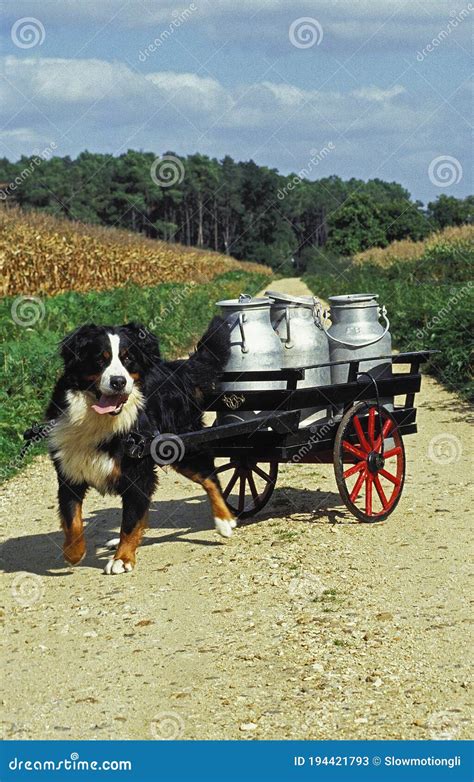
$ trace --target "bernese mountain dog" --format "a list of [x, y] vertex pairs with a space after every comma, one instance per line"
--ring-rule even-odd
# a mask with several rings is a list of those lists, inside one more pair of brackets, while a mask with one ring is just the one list
[[[60, 522], [65, 535], [63, 552], [67, 562], [75, 566], [84, 558], [86, 548], [83, 530], [82, 504], [89, 486], [104, 494], [121, 495], [123, 509], [120, 538], [111, 542], [117, 550], [104, 569], [107, 575], [132, 571], [136, 560], [136, 551], [146, 527], [151, 498], [157, 485], [156, 462], [151, 454], [140, 459], [131, 458], [125, 449], [124, 436], [133, 430], [150, 437], [158, 432], [176, 434], [202, 429], [203, 397], [212, 387], [227, 360], [230, 348], [229, 330], [225, 321], [216, 316], [193, 352], [187, 360], [168, 361], [162, 360], [157, 339], [146, 327], [134, 322], [118, 327], [83, 325], [64, 338], [59, 347], [65, 371], [57, 382], [46, 414], [47, 420], [55, 422], [49, 435], [49, 451], [58, 476], [58, 495]], [[201, 485], [208, 494], [217, 531], [228, 538], [237, 524], [224, 500], [211, 455], [203, 451], [183, 455], [180, 461], [172, 465], [176, 471]]]

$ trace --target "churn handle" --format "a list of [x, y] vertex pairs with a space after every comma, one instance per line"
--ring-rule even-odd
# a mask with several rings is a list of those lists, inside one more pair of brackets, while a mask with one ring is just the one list
[[238, 316], [238, 322], [242, 341], [241, 350], [242, 353], [247, 353], [248, 349], [245, 336], [244, 326], [244, 322], [245, 318], [244, 313], [240, 312]]
[[[365, 343], [351, 343], [346, 341], [340, 340], [336, 338], [329, 333], [328, 329], [325, 328], [323, 322], [321, 325], [326, 334], [328, 338], [334, 342], [342, 345], [347, 347], [362, 348], [367, 347], [380, 341], [387, 333], [390, 327], [390, 323], [387, 315], [387, 311], [385, 306], [381, 306], [381, 315], [386, 322], [386, 326], [382, 334], [373, 340]], [[327, 318], [327, 311], [325, 314]]]
[[294, 346], [291, 339], [290, 318], [290, 308], [286, 306], [285, 313], [285, 318], [286, 330], [287, 334], [285, 344], [285, 348], [290, 349]]

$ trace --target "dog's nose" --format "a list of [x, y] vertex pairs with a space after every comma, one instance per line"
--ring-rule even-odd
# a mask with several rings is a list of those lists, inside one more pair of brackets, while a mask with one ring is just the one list
[[118, 392], [122, 391], [126, 384], [126, 378], [123, 376], [110, 376], [110, 387], [114, 390]]

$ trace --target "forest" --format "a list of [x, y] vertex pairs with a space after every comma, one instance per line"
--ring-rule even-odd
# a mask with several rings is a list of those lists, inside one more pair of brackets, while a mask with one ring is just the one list
[[75, 158], [53, 156], [41, 153], [12, 162], [0, 158], [0, 199], [18, 204], [24, 209], [37, 209], [76, 221], [122, 228], [153, 238], [219, 251], [240, 259], [264, 263], [281, 270], [293, 267], [304, 271], [319, 256], [349, 257], [370, 247], [385, 247], [392, 241], [404, 239], [421, 240], [434, 231], [447, 226], [473, 222], [474, 196], [460, 199], [444, 194], [426, 205], [413, 199], [401, 184], [375, 179], [366, 182], [353, 178], [345, 181], [336, 175], [310, 181], [301, 174], [280, 175], [277, 170], [257, 165], [254, 161], [237, 162], [228, 156], [219, 161], [198, 153], [181, 158], [171, 151], [159, 158], [152, 153], [130, 150], [119, 156], [84, 151]]

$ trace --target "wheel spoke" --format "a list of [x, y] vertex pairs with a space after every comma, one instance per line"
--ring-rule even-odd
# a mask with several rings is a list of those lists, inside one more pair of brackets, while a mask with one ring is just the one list
[[218, 474], [233, 468], [235, 469], [235, 465], [231, 462], [229, 462], [214, 469], [214, 474]]
[[264, 480], [268, 482], [273, 482], [273, 480], [270, 474], [268, 474], [262, 469], [257, 465], [254, 465], [252, 468], [254, 472], [255, 472]]
[[364, 467], [354, 486], [350, 495], [350, 500], [354, 503], [357, 498], [359, 494], [366, 475], [367, 471], [364, 464]]
[[223, 495], [224, 499], [227, 499], [235, 484], [236, 483], [240, 473], [240, 469], [236, 468], [234, 474], [224, 490], [223, 491]]
[[365, 462], [362, 461], [347, 470], [343, 473], [343, 477], [346, 479], [359, 471], [363, 469], [365, 469]]
[[258, 503], [260, 496], [258, 491], [253, 477], [252, 472], [249, 472], [247, 477], [250, 488], [254, 502]]
[[375, 436], [375, 408], [371, 407], [369, 410], [368, 429], [368, 434], [369, 442], [373, 448]]
[[384, 458], [388, 458], [392, 457], [396, 455], [401, 455], [402, 452], [401, 447], [397, 446], [384, 453]]
[[361, 460], [365, 461], [367, 457], [367, 454], [361, 450], [357, 448], [347, 441], [344, 440], [342, 443], [343, 449], [347, 451]]
[[391, 429], [393, 425], [392, 420], [388, 418], [384, 423], [381, 436], [379, 435], [374, 445], [374, 450], [377, 451], [379, 450], [382, 442], [387, 436]]
[[239, 499], [239, 503], [238, 507], [239, 513], [243, 511], [245, 507], [245, 496], [246, 478], [246, 474], [241, 474], [240, 478]]
[[353, 422], [360, 444], [367, 453], [371, 451], [371, 447], [367, 441], [360, 422], [358, 417], [355, 415], [353, 418]]
[[401, 483], [401, 479], [396, 476], [395, 476], [388, 472], [384, 469], [380, 469], [382, 470], [379, 470], [379, 475], [381, 475], [394, 484], [398, 487]]
[[388, 508], [389, 503], [386, 497], [378, 476], [379, 475], [374, 475], [374, 482], [377, 493], [382, 504], [384, 510]]
[[368, 472], [366, 477], [365, 496], [365, 511], [366, 515], [371, 516], [372, 514], [372, 498], [373, 478], [372, 473]]

